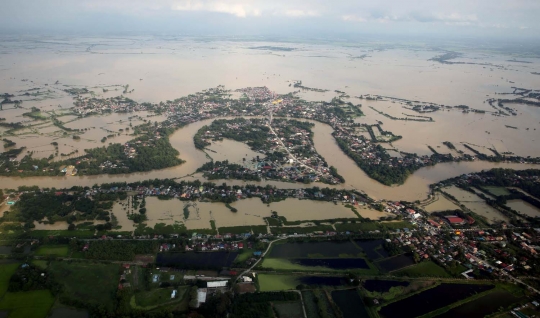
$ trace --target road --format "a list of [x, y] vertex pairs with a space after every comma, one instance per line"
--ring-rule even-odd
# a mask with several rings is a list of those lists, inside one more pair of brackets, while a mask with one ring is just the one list
[[311, 167], [308, 166], [299, 161], [289, 150], [284, 144], [280, 138], [277, 135], [270, 124], [268, 126], [270, 130], [275, 137], [281, 145], [287, 152], [292, 159], [297, 163], [302, 166], [312, 171], [318, 175], [321, 176], [321, 173]]
[[279, 238], [270, 242], [266, 250], [262, 253], [260, 258], [249, 268], [245, 270], [239, 275], [238, 275], [233, 284], [231, 284], [231, 288], [238, 280], [238, 279], [247, 274], [262, 260], [270, 249], [273, 243], [282, 240], [289, 238], [287, 237], [281, 237], [283, 238]]

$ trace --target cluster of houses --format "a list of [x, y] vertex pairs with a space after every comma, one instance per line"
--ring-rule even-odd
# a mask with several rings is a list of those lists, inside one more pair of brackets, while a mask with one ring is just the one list
[[[292, 127], [287, 122], [278, 120], [272, 123], [274, 133], [270, 130], [267, 138], [257, 151], [264, 154], [279, 152], [283, 154], [283, 160], [261, 159], [255, 158], [231, 169], [229, 165], [216, 166], [210, 171], [205, 171], [207, 176], [218, 175], [222, 178], [259, 179], [263, 178], [285, 180], [303, 181], [307, 179], [311, 182], [323, 180], [328, 183], [335, 184], [340, 183], [340, 180], [332, 175], [324, 160], [315, 150], [311, 137], [311, 132], [297, 127]], [[268, 123], [260, 119], [255, 119], [242, 122], [230, 122], [216, 130], [209, 130], [204, 133], [203, 140], [208, 143], [212, 139], [218, 138], [226, 133], [247, 134], [258, 125], [267, 127]]]

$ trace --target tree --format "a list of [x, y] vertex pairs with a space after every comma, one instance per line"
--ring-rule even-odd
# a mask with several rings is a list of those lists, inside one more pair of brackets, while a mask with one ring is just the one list
[[70, 225], [69, 223], [68, 230], [70, 231], [74, 231], [76, 228], [75, 224], [71, 223]]

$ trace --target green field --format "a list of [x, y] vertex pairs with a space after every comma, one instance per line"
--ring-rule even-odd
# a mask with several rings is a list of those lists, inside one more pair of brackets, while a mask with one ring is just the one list
[[171, 299], [171, 294], [174, 288], [160, 288], [148, 291], [136, 293], [131, 299], [130, 303], [133, 308], [137, 309], [141, 309], [148, 310], [153, 309], [159, 306], [173, 304], [171, 303], [181, 302], [186, 295], [186, 293], [189, 288], [188, 286], [183, 286], [178, 288], [177, 289], [177, 296], [175, 299]]
[[483, 187], [482, 188], [487, 191], [493, 195], [498, 196], [509, 195], [510, 193], [505, 187], [487, 186]]
[[363, 223], [337, 223], [336, 222], [335, 227], [338, 232], [349, 231], [369, 231], [380, 230], [380, 226], [375, 222], [365, 222]]
[[42, 238], [48, 236], [70, 237], [85, 238], [93, 238], [94, 236], [94, 231], [86, 230], [73, 231], [65, 230], [32, 230], [29, 235], [34, 238]]
[[13, 263], [9, 264], [0, 264], [0, 297], [7, 291], [9, 282], [11, 277], [15, 272], [19, 266], [20, 264], [16, 263]]
[[49, 265], [49, 269], [52, 273], [57, 281], [64, 286], [63, 295], [70, 298], [81, 299], [91, 303], [100, 304], [107, 306], [111, 308], [114, 300], [120, 273], [120, 266], [116, 264], [85, 263], [75, 262], [70, 263], [63, 261], [53, 262]]
[[41, 269], [47, 269], [48, 265], [48, 261], [44, 260], [32, 260], [32, 264], [37, 267]]
[[441, 277], [446, 278], [450, 276], [443, 268], [431, 261], [425, 261], [391, 273], [393, 275], [397, 276], [420, 277]]
[[66, 245], [46, 245], [39, 247], [36, 252], [35, 255], [40, 256], [48, 256], [52, 255], [57, 256], [67, 256], [69, 252], [69, 247]]
[[288, 227], [272, 227], [271, 230], [272, 234], [303, 234], [312, 233], [318, 231], [324, 231], [322, 232], [330, 231], [334, 231], [334, 229], [329, 225], [318, 225], [320, 226], [304, 227], [299, 227], [301, 226], [295, 227], [294, 226]]
[[271, 258], [265, 258], [262, 263], [261, 267], [265, 268], [269, 268], [277, 270], [286, 270], [309, 271], [319, 271], [323, 272], [325, 271], [330, 272], [334, 272], [335, 270], [329, 268], [323, 267], [309, 267], [295, 264], [285, 259]]
[[240, 263], [244, 262], [251, 257], [253, 257], [253, 252], [257, 251], [254, 249], [244, 249], [236, 258], [234, 261], [236, 263]]
[[11, 293], [6, 293], [0, 301], [0, 311], [9, 311], [8, 318], [46, 318], [55, 300], [48, 290], [38, 290], [34, 291]]
[[300, 284], [294, 276], [286, 275], [259, 274], [257, 277], [259, 287], [259, 291], [263, 292], [272, 291], [280, 291], [285, 290], [296, 289], [296, 286]]

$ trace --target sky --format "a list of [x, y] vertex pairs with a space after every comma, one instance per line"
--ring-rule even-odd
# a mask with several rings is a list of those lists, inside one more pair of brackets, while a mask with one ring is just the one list
[[118, 33], [208, 35], [272, 35], [337, 36], [361, 34], [418, 35], [460, 37], [497, 37], [501, 38], [524, 37], [538, 37], [540, 32], [540, 0], [0, 0], [2, 15], [0, 22], [0, 32], [41, 33], [45, 32], [68, 33], [83, 32], [87, 34]]

